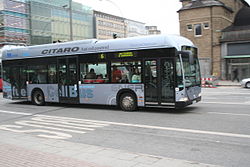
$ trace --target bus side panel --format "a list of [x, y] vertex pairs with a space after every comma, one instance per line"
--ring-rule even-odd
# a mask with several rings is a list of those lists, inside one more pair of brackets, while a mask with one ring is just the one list
[[138, 107], [139, 106], [144, 106], [144, 85], [142, 84], [81, 84], [80, 86], [79, 84], [80, 98], [80, 103], [87, 104], [95, 104], [112, 105], [116, 105], [116, 97], [119, 90], [124, 89], [131, 89], [137, 96]]
[[32, 92], [35, 89], [33, 88], [38, 88], [42, 90], [44, 94], [45, 100], [45, 102], [59, 102], [58, 89], [58, 85], [56, 84], [28, 84], [27, 86], [28, 100], [31, 101]]
[[12, 99], [12, 91], [11, 84], [9, 82], [3, 81], [3, 98], [10, 99]]

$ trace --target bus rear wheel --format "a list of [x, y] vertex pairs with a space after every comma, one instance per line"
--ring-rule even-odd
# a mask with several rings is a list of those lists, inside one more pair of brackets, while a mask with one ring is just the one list
[[40, 90], [35, 90], [32, 95], [32, 100], [33, 104], [40, 106], [46, 105], [45, 104], [45, 100], [43, 92]]
[[127, 111], [133, 111], [137, 109], [137, 105], [135, 96], [133, 94], [129, 93], [125, 93], [120, 96], [119, 105], [122, 110]]

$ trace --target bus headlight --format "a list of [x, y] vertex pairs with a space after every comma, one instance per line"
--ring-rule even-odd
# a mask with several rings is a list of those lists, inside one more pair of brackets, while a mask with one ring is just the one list
[[184, 102], [188, 101], [188, 98], [186, 97], [182, 97], [184, 98], [180, 98], [179, 101], [184, 101]]

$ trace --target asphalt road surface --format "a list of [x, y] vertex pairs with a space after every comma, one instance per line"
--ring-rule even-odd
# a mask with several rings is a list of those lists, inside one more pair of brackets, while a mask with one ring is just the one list
[[27, 102], [15, 102], [4, 99], [0, 96], [0, 129], [3, 130], [22, 133], [43, 138], [51, 138], [68, 141], [76, 143], [81, 143], [135, 152], [197, 162], [225, 166], [246, 167], [250, 167], [250, 89], [246, 89], [237, 87], [223, 87], [219, 88], [205, 88], [202, 90], [203, 96], [202, 102], [193, 105], [181, 110], [145, 108], [141, 108], [138, 112], [124, 112], [113, 107], [101, 106], [79, 105], [69, 105], [49, 104], [45, 106], [35, 106]]

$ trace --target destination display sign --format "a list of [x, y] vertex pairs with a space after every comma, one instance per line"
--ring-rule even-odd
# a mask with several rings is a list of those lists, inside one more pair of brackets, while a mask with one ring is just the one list
[[115, 53], [115, 57], [118, 58], [122, 58], [131, 57], [135, 57], [135, 56], [134, 52], [121, 52], [119, 53]]

